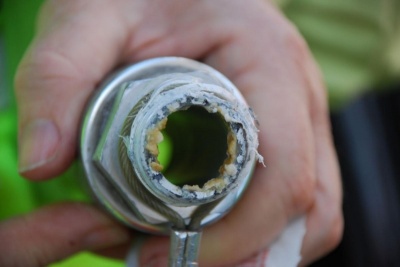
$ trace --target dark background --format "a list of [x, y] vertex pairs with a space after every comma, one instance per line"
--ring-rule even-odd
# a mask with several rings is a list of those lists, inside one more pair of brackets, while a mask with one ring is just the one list
[[345, 225], [343, 239], [338, 248], [324, 258], [312, 265], [313, 267], [340, 266], [350, 266], [354, 267], [363, 266], [400, 266], [400, 84], [374, 93], [370, 93], [358, 99], [342, 110], [331, 115], [335, 143], [340, 163], [343, 181], [343, 191], [344, 199], [343, 206]]

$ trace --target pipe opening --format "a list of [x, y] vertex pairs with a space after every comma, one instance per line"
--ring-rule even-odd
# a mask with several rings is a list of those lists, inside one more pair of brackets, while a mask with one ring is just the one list
[[230, 129], [222, 116], [218, 113], [209, 113], [205, 108], [198, 106], [193, 106], [186, 110], [182, 110], [175, 112], [168, 116], [167, 121], [160, 128], [163, 137], [163, 141], [158, 143], [158, 153], [157, 160], [160, 161], [151, 168], [160, 170], [168, 181], [177, 186], [197, 186], [201, 188], [208, 182], [213, 179], [221, 176], [221, 172], [226, 169], [222, 167], [232, 158], [228, 150], [228, 142], [230, 138]]

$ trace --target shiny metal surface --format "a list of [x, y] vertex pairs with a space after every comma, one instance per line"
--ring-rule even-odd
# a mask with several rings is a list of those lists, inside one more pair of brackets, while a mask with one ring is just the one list
[[[113, 215], [127, 225], [141, 231], [152, 233], [172, 234], [172, 247], [171, 254], [172, 262], [186, 261], [186, 265], [174, 265], [170, 266], [194, 266], [200, 236], [198, 232], [205, 226], [219, 219], [227, 213], [239, 199], [250, 180], [255, 163], [258, 158], [257, 148], [258, 144], [256, 124], [253, 116], [245, 101], [236, 87], [219, 72], [201, 63], [183, 58], [167, 57], [147, 60], [116, 72], [99, 87], [88, 106], [82, 127], [81, 140], [81, 159], [89, 186], [95, 198]], [[236, 157], [220, 178], [224, 185], [218, 189], [214, 186], [199, 188], [177, 186], [171, 183], [160, 173], [151, 168], [149, 162], [149, 154], [145, 148], [147, 131], [176, 111], [184, 109], [190, 106], [201, 106], [211, 113], [219, 112], [226, 122], [230, 131], [235, 137]], [[159, 204], [182, 218], [184, 225], [178, 230], [171, 218], [155, 209], [135, 193], [121, 166], [118, 154], [121, 148], [117, 146], [123, 137], [130, 161], [140, 184]], [[121, 136], [120, 131], [130, 112], [136, 105], [140, 105], [145, 102], [135, 118], [129, 136]]]
[[199, 266], [197, 261], [200, 247], [201, 235], [203, 233], [196, 231], [186, 231], [174, 230], [172, 229], [170, 234], [171, 242], [169, 261], [169, 267], [195, 267]]

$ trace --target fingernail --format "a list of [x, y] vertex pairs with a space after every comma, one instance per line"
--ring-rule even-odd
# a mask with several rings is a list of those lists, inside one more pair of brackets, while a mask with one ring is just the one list
[[24, 173], [42, 166], [54, 159], [56, 155], [57, 146], [60, 141], [60, 135], [58, 129], [52, 121], [44, 119], [38, 119], [28, 124], [23, 130], [20, 136], [19, 145], [19, 172]]
[[128, 230], [120, 227], [113, 226], [92, 232], [86, 236], [83, 242], [85, 247], [89, 250], [96, 250], [124, 244], [130, 240], [130, 234]]

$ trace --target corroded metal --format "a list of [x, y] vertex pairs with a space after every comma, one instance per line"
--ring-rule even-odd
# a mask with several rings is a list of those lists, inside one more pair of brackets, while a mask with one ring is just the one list
[[[196, 232], [225, 215], [240, 198], [249, 181], [256, 161], [259, 156], [257, 152], [258, 145], [256, 124], [252, 113], [237, 88], [219, 72], [201, 63], [183, 58], [168, 57], [147, 60], [124, 69], [110, 77], [98, 90], [89, 105], [83, 124], [81, 140], [82, 163], [92, 192], [108, 211], [127, 225], [146, 232], [169, 234], [171, 230]], [[215, 146], [222, 146], [227, 151], [213, 177], [206, 177], [203, 183], [196, 179], [182, 184], [173, 183], [162, 171], [163, 167], [158, 160], [158, 145], [163, 137], [162, 132], [168, 123], [168, 118], [177, 112], [188, 111], [196, 115], [198, 111], [192, 107], [207, 111], [200, 114], [217, 114], [216, 124], [222, 124], [226, 132], [222, 131], [226, 136], [226, 142], [216, 142]], [[205, 160], [218, 160], [207, 154], [198, 156]], [[196, 170], [196, 161], [187, 164], [186, 168]], [[193, 138], [198, 138], [202, 135], [194, 134]]]

